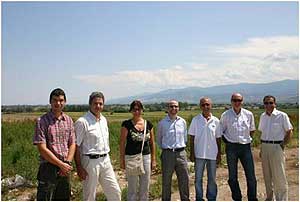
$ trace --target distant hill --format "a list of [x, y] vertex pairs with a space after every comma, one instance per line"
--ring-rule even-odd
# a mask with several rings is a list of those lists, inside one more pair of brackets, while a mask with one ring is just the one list
[[121, 98], [108, 100], [107, 104], [127, 104], [131, 103], [134, 99], [140, 99], [144, 103], [156, 103], [165, 102], [171, 99], [177, 99], [178, 101], [192, 103], [198, 103], [200, 97], [206, 96], [211, 97], [214, 103], [230, 103], [230, 97], [233, 92], [240, 92], [244, 97], [245, 102], [249, 103], [253, 103], [262, 102], [262, 98], [266, 95], [269, 94], [273, 95], [277, 98], [277, 102], [284, 103], [298, 103], [299, 95], [299, 80], [283, 80], [275, 82], [255, 84], [251, 83], [244, 83], [229, 85], [216, 86], [204, 88], [200, 87], [189, 87], [181, 89], [171, 89], [162, 91], [155, 93], [144, 94], [140, 95]]

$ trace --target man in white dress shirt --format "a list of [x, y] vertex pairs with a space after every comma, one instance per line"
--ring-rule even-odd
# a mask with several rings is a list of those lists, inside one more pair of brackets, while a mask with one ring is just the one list
[[190, 126], [188, 134], [190, 135], [190, 157], [191, 161], [195, 162], [195, 179], [196, 201], [200, 201], [203, 200], [203, 189], [202, 185], [203, 181], [203, 176], [205, 165], [207, 169], [207, 185], [206, 198], [210, 201], [216, 201], [217, 196], [216, 171], [217, 163], [219, 163], [221, 158], [221, 153], [220, 149], [221, 145], [221, 138], [220, 133], [216, 133], [216, 130], [219, 130], [219, 119], [211, 114], [211, 110], [212, 106], [212, 102], [210, 98], [205, 97], [200, 99], [200, 106], [202, 113], [193, 118]]
[[101, 113], [104, 106], [104, 95], [100, 92], [93, 92], [89, 98], [89, 102], [90, 110], [83, 116], [78, 119], [75, 123], [76, 145], [75, 161], [78, 175], [83, 182], [83, 200], [85, 201], [89, 200], [95, 201], [96, 197], [96, 191], [98, 183], [100, 182], [101, 186], [108, 201], [116, 201], [121, 200], [121, 191], [119, 186], [110, 160], [109, 153], [110, 149], [109, 144], [109, 133], [106, 118]]
[[273, 192], [274, 192], [276, 201], [288, 201], [288, 183], [286, 178], [285, 169], [285, 164], [284, 147], [289, 141], [291, 137], [293, 128], [290, 122], [289, 118], [287, 114], [276, 109], [276, 100], [274, 96], [266, 95], [263, 100], [265, 108], [265, 112], [261, 115], [258, 129], [262, 132], [261, 137], [261, 153], [263, 172], [267, 196], [266, 200], [273, 200]]
[[240, 160], [245, 172], [247, 184], [247, 196], [249, 201], [257, 201], [257, 183], [255, 175], [254, 165], [252, 153], [250, 143], [251, 145], [252, 137], [255, 131], [255, 125], [253, 113], [243, 108], [242, 109], [243, 100], [243, 96], [238, 93], [234, 93], [231, 98], [232, 108], [226, 111], [221, 115], [220, 124], [220, 131], [223, 135], [223, 139], [226, 144], [225, 148], [228, 167], [229, 177], [228, 183], [230, 187], [232, 194], [232, 199], [240, 201], [242, 200], [242, 196], [238, 180], [238, 160]]

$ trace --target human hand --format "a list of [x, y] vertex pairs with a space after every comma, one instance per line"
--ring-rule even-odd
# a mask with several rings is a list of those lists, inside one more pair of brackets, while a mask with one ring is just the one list
[[74, 170], [73, 169], [72, 165], [67, 164], [69, 163], [62, 162], [60, 166], [59, 167], [62, 173], [67, 174], [68, 174], [72, 171], [70, 170]]
[[87, 178], [88, 174], [86, 170], [81, 166], [78, 166], [77, 169], [77, 175], [79, 176], [80, 180], [85, 180]]

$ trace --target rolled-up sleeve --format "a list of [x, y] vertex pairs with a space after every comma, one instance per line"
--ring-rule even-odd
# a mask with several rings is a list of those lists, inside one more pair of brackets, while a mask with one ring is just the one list
[[287, 131], [293, 129], [293, 127], [291, 123], [287, 114], [284, 114], [283, 117], [283, 124], [285, 131]]
[[250, 131], [255, 131], [256, 129], [255, 125], [255, 121], [253, 113], [251, 113], [250, 118], [251, 116], [250, 125]]
[[186, 145], [187, 143], [187, 139], [188, 141], [187, 136], [187, 125], [185, 120], [183, 120], [184, 126], [184, 139]]
[[33, 144], [46, 143], [46, 138], [45, 134], [48, 132], [45, 129], [45, 124], [43, 124], [43, 122], [41, 118], [38, 118], [36, 122], [35, 131], [33, 139]]
[[74, 124], [72, 120], [71, 121], [70, 125], [71, 125], [70, 135], [68, 143], [68, 147], [69, 146], [73, 144], [75, 144], [76, 140], [75, 133]]
[[163, 128], [163, 124], [161, 120], [158, 124], [157, 135], [157, 143], [160, 147], [161, 149], [162, 147], [162, 138]]
[[76, 141], [76, 145], [80, 146], [83, 140], [83, 138], [85, 130], [84, 124], [80, 119], [76, 121], [74, 125], [75, 131]]

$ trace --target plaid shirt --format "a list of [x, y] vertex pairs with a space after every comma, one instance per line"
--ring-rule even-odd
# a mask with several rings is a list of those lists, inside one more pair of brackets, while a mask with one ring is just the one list
[[[46, 143], [47, 147], [55, 156], [61, 160], [66, 160], [69, 150], [70, 145], [75, 144], [75, 134], [72, 119], [68, 116], [62, 112], [62, 119], [60, 120], [55, 117], [53, 112], [49, 112], [37, 119], [35, 130], [35, 133], [33, 139], [33, 144], [35, 145], [41, 143]], [[41, 163], [46, 161], [41, 155], [40, 157]]]

